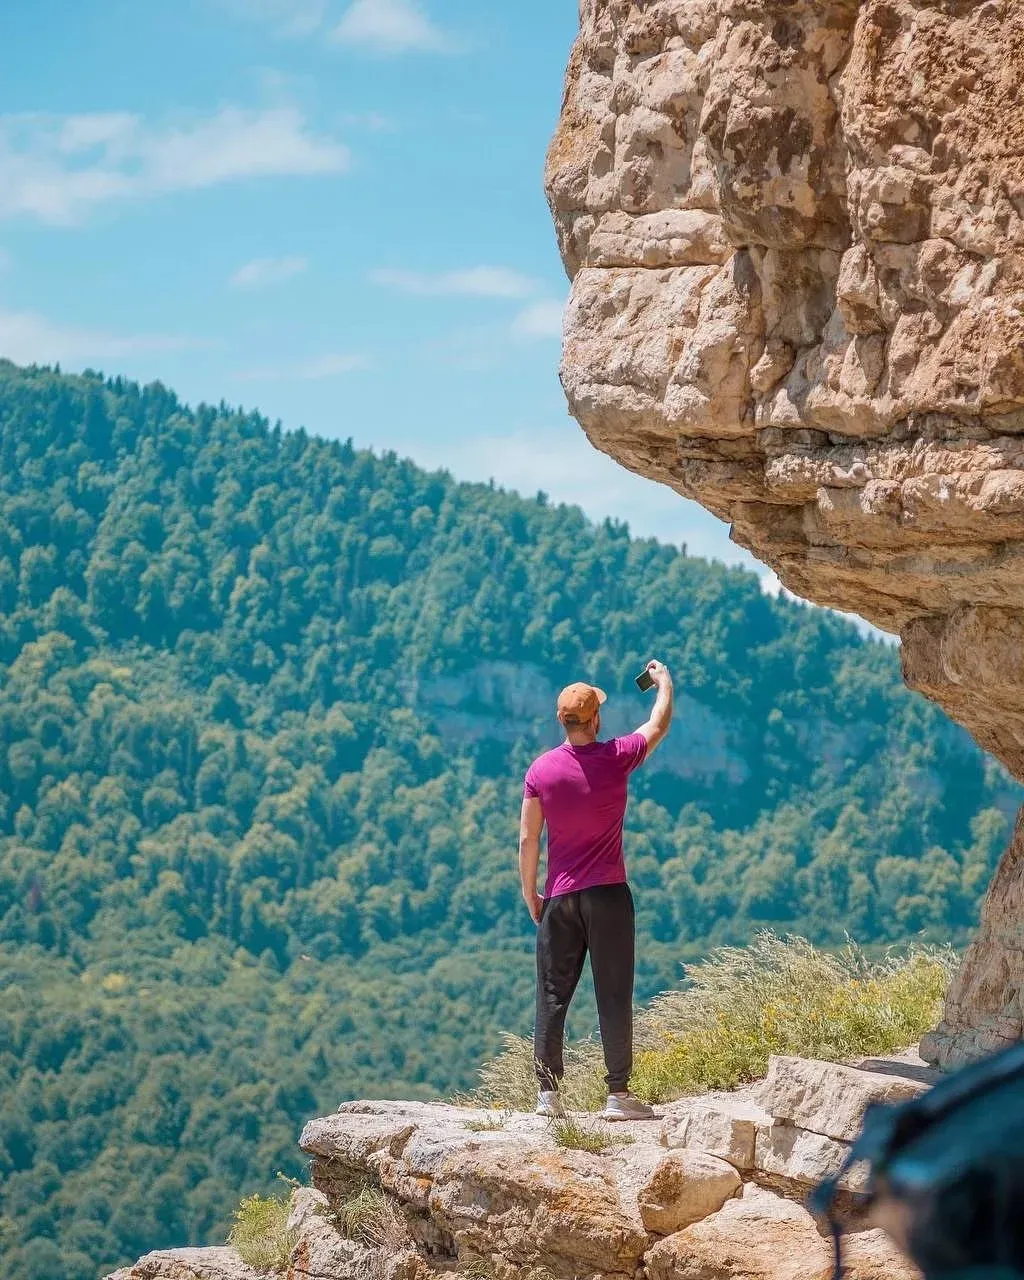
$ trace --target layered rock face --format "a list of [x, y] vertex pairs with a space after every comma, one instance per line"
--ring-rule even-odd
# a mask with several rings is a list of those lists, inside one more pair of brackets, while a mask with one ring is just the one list
[[[548, 158], [547, 186], [563, 256], [573, 282], [566, 322], [562, 376], [571, 409], [595, 445], [630, 468], [697, 500], [732, 526], [734, 539], [774, 569], [787, 588], [819, 603], [854, 612], [902, 638], [906, 681], [939, 703], [1020, 779], [1024, 774], [1024, 124], [1018, 93], [1019, 68], [1024, 64], [1024, 9], [1014, 0], [581, 0], [581, 30], [569, 67], [562, 118]], [[958, 1058], [956, 1031], [971, 1025], [970, 1005], [955, 1004], [939, 1045], [947, 1062]], [[965, 992], [991, 981], [999, 955], [976, 951]]]
[[548, 189], [564, 259], [574, 282], [566, 326], [563, 379], [572, 410], [595, 444], [629, 467], [696, 499], [733, 526], [735, 540], [772, 566], [792, 591], [902, 634], [908, 681], [939, 701], [1017, 774], [1024, 776], [1024, 116], [1019, 107], [1017, 70], [1024, 61], [1024, 10], [1013, 0], [968, 4], [942, 0], [582, 0], [582, 30], [572, 56], [562, 119], [548, 158]]
[[[285, 1280], [437, 1280], [454, 1274], [496, 1280], [825, 1280], [831, 1273], [831, 1247], [802, 1204], [817, 1180], [838, 1170], [869, 1101], [902, 1101], [926, 1089], [929, 1074], [908, 1057], [850, 1067], [792, 1058], [776, 1058], [765, 1081], [749, 1090], [670, 1103], [658, 1120], [609, 1129], [577, 1116], [585, 1132], [608, 1141], [599, 1153], [566, 1147], [551, 1125], [535, 1116], [405, 1102], [354, 1102], [305, 1126], [300, 1145], [310, 1155], [313, 1186], [295, 1191], [289, 1224], [295, 1238]], [[262, 1280], [230, 1249], [154, 1253], [107, 1280]], [[847, 1239], [848, 1280], [916, 1280], [917, 1274], [878, 1230], [865, 1223]], [[846, 1184], [852, 1192], [863, 1184], [854, 1175]]]

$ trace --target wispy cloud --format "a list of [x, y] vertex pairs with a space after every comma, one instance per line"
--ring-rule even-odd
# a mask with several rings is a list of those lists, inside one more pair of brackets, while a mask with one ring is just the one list
[[379, 111], [369, 111], [343, 113], [339, 118], [339, 122], [344, 126], [376, 133], [394, 131], [396, 127], [395, 120]]
[[562, 339], [564, 303], [554, 300], [541, 300], [526, 307], [514, 318], [511, 328], [513, 334], [517, 337], [529, 339]]
[[333, 138], [312, 133], [299, 109], [287, 106], [255, 111], [228, 105], [212, 115], [160, 128], [131, 113], [110, 113], [57, 116], [38, 114], [0, 116], [0, 217], [30, 216], [51, 224], [66, 225], [76, 223], [96, 207], [109, 202], [202, 188], [237, 180], [260, 177], [338, 173], [349, 167], [349, 149]]
[[179, 350], [196, 345], [193, 339], [170, 335], [148, 334], [122, 336], [96, 329], [63, 326], [35, 313], [0, 309], [0, 356], [21, 364], [50, 364], [58, 362], [73, 365], [92, 360], [118, 359], [143, 353]]
[[230, 282], [233, 287], [247, 289], [255, 289], [285, 282], [305, 272], [308, 268], [308, 260], [301, 256], [285, 256], [276, 258], [257, 258], [243, 265], [232, 276]]
[[333, 378], [371, 367], [371, 359], [363, 353], [328, 353], [292, 364], [259, 366], [237, 372], [234, 376], [240, 381], [253, 382], [286, 381], [315, 381]]
[[477, 266], [469, 268], [438, 273], [428, 273], [388, 268], [371, 271], [370, 278], [377, 284], [406, 293], [424, 296], [454, 295], [511, 299], [525, 298], [537, 292], [537, 282], [522, 274], [508, 268], [492, 266]]
[[322, 26], [327, 10], [327, 0], [216, 0], [218, 6], [237, 16], [265, 23], [271, 26], [284, 36], [300, 37], [311, 34]]
[[455, 47], [451, 37], [434, 24], [418, 0], [353, 0], [332, 34], [333, 41], [339, 44], [363, 49], [381, 55], [397, 55], [409, 52], [453, 52]]

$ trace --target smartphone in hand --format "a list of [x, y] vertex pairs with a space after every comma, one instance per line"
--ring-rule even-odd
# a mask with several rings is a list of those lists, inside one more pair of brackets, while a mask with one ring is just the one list
[[654, 687], [655, 682], [649, 671], [646, 669], [634, 679], [638, 689], [644, 693]]

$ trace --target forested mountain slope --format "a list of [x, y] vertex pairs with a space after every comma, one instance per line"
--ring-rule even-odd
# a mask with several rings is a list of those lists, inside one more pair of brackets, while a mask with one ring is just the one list
[[590, 525], [578, 510], [426, 473], [407, 462], [285, 432], [223, 406], [185, 409], [168, 390], [0, 365], [0, 1246], [6, 1280], [84, 1280], [147, 1249], [217, 1236], [239, 1195], [296, 1166], [295, 1136], [301, 1120], [354, 1094], [426, 1096], [466, 1084], [503, 1029], [529, 1030], [532, 926], [519, 900], [515, 840], [522, 771], [534, 753], [555, 741], [553, 692], [572, 678], [591, 678], [609, 689], [611, 728], [633, 727], [645, 710], [630, 678], [653, 653], [673, 667], [681, 706], [671, 742], [636, 779], [627, 850], [639, 902], [641, 997], [674, 983], [681, 961], [768, 925], [825, 942], [965, 938], [1019, 795], [943, 714], [902, 688], [896, 654], [829, 614], [763, 596], [754, 575], [689, 558], [614, 524]]

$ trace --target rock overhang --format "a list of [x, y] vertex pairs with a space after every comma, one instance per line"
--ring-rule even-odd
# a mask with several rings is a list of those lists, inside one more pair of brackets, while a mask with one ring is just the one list
[[1024, 62], [1024, 13], [1009, 0], [967, 6], [929, 0], [656, 0], [583, 0], [559, 127], [548, 157], [547, 189], [572, 290], [566, 317], [562, 378], [571, 409], [595, 445], [630, 468], [703, 503], [796, 594], [861, 616], [902, 637], [906, 680], [941, 704], [1016, 774], [1024, 779], [1024, 573], [1024, 119], [1017, 104], [1013, 68]]

